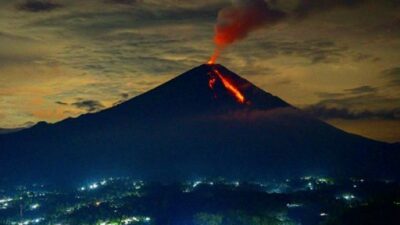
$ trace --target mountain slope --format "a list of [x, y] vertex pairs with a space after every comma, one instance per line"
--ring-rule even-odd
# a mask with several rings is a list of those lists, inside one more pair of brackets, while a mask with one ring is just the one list
[[[256, 87], [249, 82], [220, 65], [202, 65], [183, 74], [150, 91], [112, 108], [93, 114], [84, 115], [74, 119], [67, 119], [55, 124], [40, 123], [32, 128], [17, 133], [0, 136], [0, 176], [16, 179], [44, 179], [69, 181], [98, 175], [127, 174], [147, 179], [170, 180], [202, 176], [219, 176], [250, 179], [264, 179], [295, 176], [309, 174], [326, 174], [336, 176], [396, 177], [398, 169], [396, 161], [400, 156], [390, 145], [346, 133], [311, 117], [280, 99]], [[235, 88], [244, 98], [242, 103], [235, 94]], [[215, 70], [223, 76], [218, 76]]]
[[26, 129], [24, 128], [0, 128], [0, 135], [3, 134], [12, 133], [17, 132], [23, 129]]

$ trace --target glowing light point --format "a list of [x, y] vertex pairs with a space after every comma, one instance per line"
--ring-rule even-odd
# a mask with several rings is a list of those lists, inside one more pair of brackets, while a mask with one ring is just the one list
[[38, 204], [34, 204], [30, 206], [30, 209], [33, 210], [37, 209], [41, 206]]
[[195, 183], [191, 186], [194, 188], [195, 188], [199, 185], [203, 183], [201, 181], [198, 181], [194, 182]]

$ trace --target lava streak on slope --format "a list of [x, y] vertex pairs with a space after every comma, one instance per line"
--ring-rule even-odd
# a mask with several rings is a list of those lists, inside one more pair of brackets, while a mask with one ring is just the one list
[[212, 76], [209, 79], [209, 87], [213, 90], [215, 85], [216, 79], [217, 76], [221, 81], [224, 87], [235, 97], [236, 101], [242, 104], [246, 103], [245, 102], [245, 98], [244, 96], [238, 88], [230, 81], [222, 75], [222, 74], [217, 68], [213, 67], [213, 72], [216, 77]]

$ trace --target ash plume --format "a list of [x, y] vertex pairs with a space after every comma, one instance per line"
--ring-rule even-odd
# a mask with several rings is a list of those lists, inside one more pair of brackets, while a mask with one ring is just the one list
[[[292, 1], [289, 10], [286, 0], [232, 0], [232, 4], [229, 6], [224, 8], [219, 11], [215, 28], [214, 42], [215, 46], [214, 52], [208, 64], [214, 64], [222, 51], [228, 46], [247, 37], [251, 32], [266, 26], [275, 24], [286, 18], [291, 17], [298, 19], [303, 19], [311, 14], [319, 13], [338, 7], [347, 7], [352, 8], [368, 2], [370, 0], [296, 0]], [[282, 7], [284, 5], [287, 7]]]
[[215, 28], [215, 37], [214, 35], [215, 51], [210, 63], [214, 63], [216, 59], [221, 51], [227, 46], [237, 41], [245, 38], [251, 32], [268, 24], [272, 24], [278, 21], [284, 17], [285, 13], [281, 11], [273, 9], [263, 0], [235, 0], [232, 5], [219, 11], [217, 21]]

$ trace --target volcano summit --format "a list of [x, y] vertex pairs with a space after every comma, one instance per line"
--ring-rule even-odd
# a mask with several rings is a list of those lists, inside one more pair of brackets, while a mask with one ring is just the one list
[[98, 175], [103, 176], [118, 174], [129, 175], [144, 179], [163, 180], [176, 180], [197, 177], [222, 177], [244, 179], [264, 179], [290, 177], [311, 174], [320, 174], [334, 176], [356, 176], [380, 178], [398, 178], [399, 167], [397, 163], [400, 155], [393, 145], [368, 139], [342, 131], [308, 115], [277, 97], [264, 91], [220, 65], [201, 65], [145, 93], [116, 106], [97, 113], [83, 115], [77, 118], [70, 118], [54, 124], [40, 123], [31, 128], [10, 134], [0, 135], [0, 176], [11, 180], [34, 179], [53, 181], [69, 181]]

